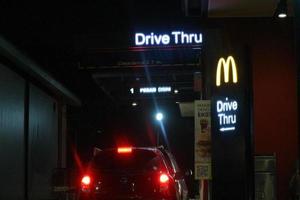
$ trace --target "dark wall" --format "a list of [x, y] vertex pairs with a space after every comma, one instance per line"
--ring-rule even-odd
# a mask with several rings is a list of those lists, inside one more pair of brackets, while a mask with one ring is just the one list
[[294, 53], [294, 49], [292, 43], [292, 34], [288, 35], [281, 31], [279, 26], [279, 30], [274, 29], [273, 34], [264, 34], [259, 37], [253, 47], [253, 70], [254, 104], [254, 113], [255, 149], [257, 154], [266, 154], [275, 153], [277, 158], [278, 186], [278, 199], [283, 200], [287, 199], [288, 189], [288, 184], [296, 165], [298, 140], [297, 131], [298, 127], [297, 122], [298, 118], [297, 113], [297, 92], [296, 83], [297, 77]]
[[0, 199], [17, 200], [26, 199], [26, 195], [31, 200], [40, 199], [52, 199], [52, 175], [54, 170], [58, 165], [58, 109], [56, 100], [45, 92], [29, 82], [24, 78], [13, 71], [14, 67], [8, 68], [0, 63], [0, 157], [1, 161], [0, 168], [0, 174], [1, 178], [0, 187]]
[[1, 179], [0, 186], [0, 199], [18, 200], [24, 198], [24, 176], [25, 172], [24, 163], [24, 107], [25, 81], [13, 72], [0, 64], [0, 157], [1, 161], [0, 168], [0, 175]]
[[30, 200], [41, 199], [49, 199], [51, 196], [51, 178], [53, 171], [53, 169], [57, 168], [58, 156], [58, 121], [57, 102], [41, 90], [33, 85], [30, 85], [29, 94], [29, 123], [28, 146], [28, 178], [29, 198]]
[[[276, 171], [277, 169], [277, 192], [278, 200], [284, 200], [288, 199], [288, 189], [289, 181], [294, 171], [297, 157], [298, 138], [297, 135], [298, 127], [297, 122], [298, 118], [297, 113], [297, 74], [295, 62], [293, 26], [293, 21], [289, 19], [283, 20], [261, 19], [251, 19], [247, 20], [234, 20], [224, 24], [224, 41], [228, 44], [238, 44], [246, 46], [250, 49], [250, 55], [253, 77], [253, 108], [255, 153], [261, 155], [272, 154], [276, 154], [277, 162]], [[233, 46], [228, 45], [229, 49]]]

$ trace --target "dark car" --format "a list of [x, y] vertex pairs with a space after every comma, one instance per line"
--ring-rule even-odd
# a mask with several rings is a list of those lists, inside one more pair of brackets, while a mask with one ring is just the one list
[[183, 173], [179, 169], [172, 155], [162, 148], [138, 148], [124, 147], [122, 148], [111, 149], [100, 151], [93, 157], [85, 174], [82, 175], [80, 188], [78, 196], [80, 200], [98, 200], [107, 199], [111, 200], [118, 199], [129, 199], [136, 200], [140, 199], [147, 200], [183, 200], [188, 199], [188, 192]]

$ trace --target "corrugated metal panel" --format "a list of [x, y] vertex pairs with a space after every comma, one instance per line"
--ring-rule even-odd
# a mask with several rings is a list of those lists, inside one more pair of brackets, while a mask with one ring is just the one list
[[24, 198], [24, 153], [24, 106], [25, 84], [24, 80], [16, 74], [4, 66], [0, 64], [0, 158], [1, 162], [0, 167], [0, 175], [1, 179], [0, 184], [0, 199], [19, 200]]
[[54, 169], [57, 168], [58, 156], [58, 119], [57, 104], [55, 100], [36, 87], [30, 84], [29, 101], [29, 122], [28, 151], [28, 176], [29, 198], [31, 200], [35, 200], [50, 199], [52, 195], [51, 192], [51, 180]]

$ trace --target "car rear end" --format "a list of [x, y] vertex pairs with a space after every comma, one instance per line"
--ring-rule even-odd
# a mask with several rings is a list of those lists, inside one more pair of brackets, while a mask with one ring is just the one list
[[119, 148], [99, 152], [93, 159], [89, 168], [83, 176], [81, 181], [80, 198], [84, 200], [87, 199], [93, 200], [104, 199], [128, 199], [159, 200], [163, 199], [167, 200], [176, 199], [176, 193], [174, 190], [174, 181], [169, 172], [164, 161], [161, 153], [159, 150], [150, 148]]

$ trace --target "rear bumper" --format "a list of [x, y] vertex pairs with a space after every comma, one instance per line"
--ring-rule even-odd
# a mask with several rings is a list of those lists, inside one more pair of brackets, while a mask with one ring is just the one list
[[87, 198], [83, 199], [81, 198], [78, 200], [177, 200], [173, 198], [167, 198], [169, 199], [163, 198], [136, 198], [138, 199], [134, 198], [116, 198], [112, 197], [108, 198], [102, 198], [98, 197], [100, 198]]
[[150, 196], [150, 197], [145, 195], [141, 196], [133, 195], [120, 196], [116, 195], [109, 195], [105, 196], [95, 195], [79, 194], [79, 200], [177, 200], [176, 197], [172, 197], [154, 196]]
[[87, 198], [83, 199], [81, 198], [78, 200], [177, 200], [173, 198], [136, 198], [138, 199], [134, 198], [117, 198], [113, 197], [107, 198], [102, 198], [98, 197], [100, 198]]

